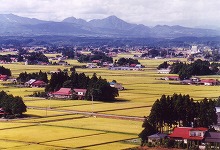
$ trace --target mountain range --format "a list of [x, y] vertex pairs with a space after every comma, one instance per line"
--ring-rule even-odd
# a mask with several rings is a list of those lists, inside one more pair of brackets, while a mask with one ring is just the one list
[[0, 36], [28, 36], [51, 35], [73, 36], [88, 37], [108, 37], [139, 38], [153, 37], [154, 38], [172, 38], [193, 36], [194, 37], [212, 37], [220, 35], [220, 31], [211, 29], [193, 28], [185, 27], [177, 25], [176, 26], [158, 25], [154, 27], [150, 27], [140, 24], [134, 24], [126, 22], [119, 18], [115, 16], [110, 16], [106, 18], [102, 19], [95, 19], [88, 21], [81, 19], [76, 19], [75, 17], [71, 17], [67, 18], [62, 21], [58, 22], [52, 21], [46, 21], [32, 18], [22, 17], [12, 14], [0, 14]]

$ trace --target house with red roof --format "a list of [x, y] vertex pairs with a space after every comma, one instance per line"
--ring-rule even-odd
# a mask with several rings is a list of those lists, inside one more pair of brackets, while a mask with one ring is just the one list
[[100, 63], [102, 61], [98, 60], [93, 60], [92, 63]]
[[59, 98], [66, 98], [68, 99], [73, 97], [74, 94], [79, 100], [80, 98], [80, 100], [85, 98], [86, 92], [88, 90], [84, 89], [75, 89], [71, 90], [71, 88], [60, 88], [58, 91], [50, 93], [50, 95], [49, 93], [50, 97]]
[[175, 128], [174, 129], [173, 133], [169, 135], [170, 138], [175, 140], [178, 141], [182, 141], [186, 144], [190, 144], [193, 141], [197, 143], [201, 143], [204, 138], [205, 132], [209, 129], [201, 127], [200, 128], [184, 127], [177, 127]]
[[207, 86], [217, 85], [217, 80], [213, 79], [201, 79], [200, 83]]
[[1, 75], [0, 73], [0, 80], [5, 81], [9, 78], [8, 77], [7, 75]]
[[136, 67], [137, 64], [130, 64], [130, 67]]
[[47, 84], [45, 82], [41, 80], [38, 80], [34, 82], [31, 84], [31, 87], [45, 87]]
[[71, 88], [60, 88], [58, 91], [50, 93], [50, 95], [49, 93], [50, 97], [59, 98], [71, 98], [73, 94]]

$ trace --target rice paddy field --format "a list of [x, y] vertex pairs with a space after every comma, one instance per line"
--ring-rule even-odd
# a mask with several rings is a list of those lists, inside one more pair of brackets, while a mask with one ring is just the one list
[[[151, 107], [155, 100], [160, 98], [162, 94], [171, 95], [174, 93], [189, 94], [195, 100], [201, 100], [206, 97], [214, 99], [220, 96], [220, 86], [204, 86], [172, 84], [168, 81], [158, 80], [162, 77], [167, 76], [162, 74], [157, 74], [156, 67], [165, 60], [160, 59], [156, 60], [143, 59], [139, 61], [147, 67], [142, 71], [113, 71], [106, 68], [92, 69], [75, 69], [79, 72], [83, 72], [90, 77], [94, 73], [110, 81], [115, 80], [123, 85], [125, 90], [119, 92], [118, 102], [112, 103], [105, 103], [96, 101], [78, 100], [46, 99], [30, 97], [33, 92], [44, 91], [44, 88], [28, 88], [8, 87], [0, 84], [0, 89], [16, 96], [21, 96], [28, 107], [25, 118], [9, 120], [4, 119], [0, 119], [0, 129], [1, 133], [0, 140], [0, 149], [11, 150], [49, 150], [79, 149], [88, 150], [128, 149], [138, 146], [140, 143], [138, 136], [142, 129], [142, 121], [130, 119], [123, 119], [123, 117], [133, 117], [142, 118], [149, 115]], [[75, 60], [67, 60], [70, 66], [29, 65], [25, 65], [21, 63], [9, 64], [1, 64], [5, 67], [11, 69], [13, 77], [17, 77], [21, 72], [39, 72], [39, 70], [46, 72], [54, 71], [58, 69], [68, 69], [73, 65], [81, 65]], [[209, 78], [220, 79], [220, 76], [204, 76], [203, 78]], [[134, 54], [122, 54], [118, 57], [129, 57]], [[104, 117], [104, 115], [111, 115], [111, 117]], [[52, 54], [47, 57], [54, 57]], [[97, 114], [102, 114], [102, 116], [96, 115]], [[121, 118], [116, 117], [121, 116]]]

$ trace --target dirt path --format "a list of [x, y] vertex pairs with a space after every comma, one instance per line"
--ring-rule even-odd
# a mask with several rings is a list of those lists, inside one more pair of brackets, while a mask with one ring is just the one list
[[[99, 117], [104, 118], [108, 118], [119, 119], [126, 120], [139, 121], [143, 122], [144, 121], [144, 117], [127, 116], [121, 115], [110, 114], [106, 114], [95, 112], [83, 111], [73, 110], [57, 109], [51, 108], [50, 110], [50, 108], [46, 110], [51, 111], [53, 111], [64, 112], [72, 114], [79, 114], [89, 116]], [[45, 107], [28, 107], [28, 109], [32, 109], [45, 110]]]

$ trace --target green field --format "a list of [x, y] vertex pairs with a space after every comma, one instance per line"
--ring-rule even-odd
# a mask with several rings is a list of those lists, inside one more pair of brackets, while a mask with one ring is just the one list
[[[12, 150], [16, 149], [20, 150], [33, 149], [45, 150], [50, 149], [83, 149], [104, 150], [113, 149], [115, 150], [136, 147], [139, 142], [138, 135], [142, 129], [142, 122], [138, 121], [115, 118], [109, 118], [93, 116], [90, 114], [86, 114], [86, 112], [93, 113], [109, 114], [113, 115], [126, 116], [143, 117], [149, 115], [151, 107], [155, 100], [160, 98], [162, 94], [171, 95], [174, 93], [188, 94], [195, 100], [201, 100], [205, 97], [210, 98], [215, 98], [219, 97], [220, 86], [203, 86], [170, 84], [170, 81], [158, 80], [158, 79], [167, 75], [157, 74], [156, 67], [165, 60], [140, 60], [141, 63], [147, 67], [142, 71], [111, 71], [106, 68], [94, 69], [75, 69], [79, 72], [83, 72], [90, 77], [94, 73], [110, 81], [115, 80], [120, 83], [122, 83], [125, 88], [125, 90], [119, 92], [118, 102], [112, 103], [106, 103], [94, 101], [79, 100], [46, 99], [29, 97], [33, 92], [44, 91], [44, 88], [19, 88], [0, 85], [0, 90], [3, 90], [10, 94], [21, 96], [28, 108], [25, 114], [26, 118], [11, 120], [0, 119], [0, 129], [1, 133], [0, 140], [0, 149]], [[74, 65], [83, 65], [74, 60], [68, 60], [66, 61], [72, 65], [68, 66], [57, 66], [25, 65], [21, 63], [9, 64], [2, 64], [5, 68], [10, 68], [14, 77], [16, 77], [22, 72], [39, 72], [40, 69], [44, 72], [49, 72], [59, 69], [68, 69]], [[211, 78], [220, 79], [220, 76], [205, 76], [201, 78]], [[122, 54], [117, 57], [129, 57], [134, 54]], [[54, 54], [48, 54], [48, 57], [54, 57]]]

